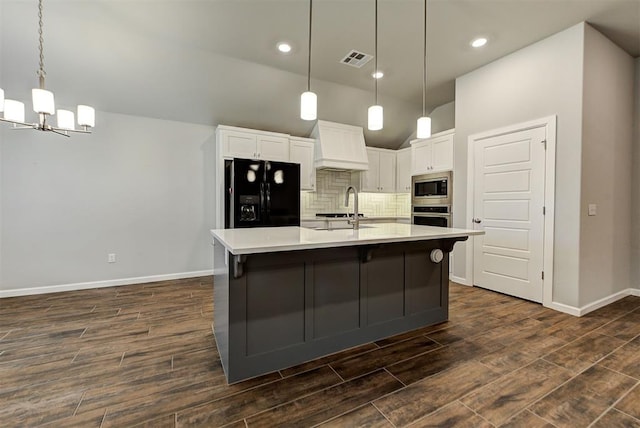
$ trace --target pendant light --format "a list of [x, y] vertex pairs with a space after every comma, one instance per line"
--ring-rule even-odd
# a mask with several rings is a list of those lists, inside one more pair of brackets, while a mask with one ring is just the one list
[[[383, 107], [378, 104], [378, 79], [374, 78], [375, 84], [375, 105], [369, 107], [368, 112], [368, 129], [374, 131], [383, 129]], [[375, 62], [374, 66], [375, 68], [374, 72], [378, 72], [378, 0], [375, 0], [375, 37], [374, 54]]]
[[422, 115], [417, 121], [417, 138], [429, 138], [431, 135], [431, 118], [426, 115], [426, 107], [425, 109], [426, 101], [427, 79], [427, 0], [424, 0], [424, 43], [423, 62], [423, 82]]
[[91, 133], [90, 128], [95, 127], [95, 110], [91, 107], [84, 105], [77, 105], [77, 122], [81, 129], [75, 129], [74, 112], [67, 110], [57, 110], [57, 126], [50, 125], [47, 121], [48, 117], [56, 113], [53, 93], [45, 89], [45, 78], [43, 46], [43, 7], [42, 0], [38, 1], [39, 32], [39, 69], [37, 73], [39, 80], [39, 87], [32, 89], [32, 100], [34, 112], [38, 114], [38, 122], [32, 123], [25, 122], [25, 108], [22, 102], [4, 98], [4, 91], [0, 88], [0, 112], [4, 112], [3, 117], [0, 117], [0, 121], [11, 123], [15, 129], [31, 129], [52, 132], [69, 137], [69, 132]]
[[315, 93], [310, 91], [310, 81], [311, 59], [312, 16], [313, 0], [310, 0], [309, 7], [309, 33], [308, 56], [308, 68], [307, 91], [301, 94], [300, 103], [300, 117], [304, 120], [316, 120], [317, 116], [317, 97]]

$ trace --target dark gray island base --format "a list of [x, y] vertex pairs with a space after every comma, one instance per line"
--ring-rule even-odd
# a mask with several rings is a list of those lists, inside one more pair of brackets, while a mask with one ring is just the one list
[[[239, 255], [233, 256], [214, 236], [214, 329], [217, 345], [228, 382], [232, 383], [291, 366], [351, 347], [448, 320], [448, 304], [449, 254], [455, 242], [468, 239], [462, 237], [378, 244]], [[439, 264], [430, 260], [433, 249], [441, 249], [444, 256]]]

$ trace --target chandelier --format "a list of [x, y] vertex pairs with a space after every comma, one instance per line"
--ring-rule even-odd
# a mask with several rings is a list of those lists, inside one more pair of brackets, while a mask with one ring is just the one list
[[[4, 98], [4, 92], [0, 87], [0, 111], [4, 117], [0, 117], [0, 121], [12, 124], [14, 129], [33, 129], [41, 131], [48, 131], [69, 137], [69, 132], [84, 133], [91, 133], [91, 128], [95, 126], [95, 110], [88, 105], [77, 105], [77, 122], [81, 129], [75, 129], [75, 122], [74, 111], [58, 109], [56, 113], [53, 93], [45, 89], [45, 78], [46, 74], [44, 68], [43, 40], [42, 0], [38, 1], [39, 32], [39, 69], [37, 73], [39, 80], [39, 87], [32, 89], [32, 100], [34, 112], [38, 114], [38, 121], [33, 123], [25, 122], [25, 107], [23, 102]], [[49, 117], [57, 114], [57, 123], [55, 127], [49, 123]]]

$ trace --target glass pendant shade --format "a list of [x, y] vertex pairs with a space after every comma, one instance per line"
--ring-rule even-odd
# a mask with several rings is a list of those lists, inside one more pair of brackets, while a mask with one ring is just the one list
[[0, 88], [0, 112], [3, 112], [4, 110], [4, 90]]
[[417, 138], [427, 138], [431, 137], [431, 118], [427, 116], [422, 116], [417, 121]]
[[317, 97], [315, 93], [310, 91], [306, 91], [301, 94], [300, 113], [301, 119], [306, 120], [316, 120], [317, 116]]
[[82, 126], [95, 127], [95, 111], [92, 107], [84, 105], [78, 105], [77, 111], [78, 117], [78, 125]]
[[25, 123], [25, 110], [24, 103], [14, 100], [9, 99], [5, 99], [4, 104], [4, 119], [16, 122]]
[[72, 111], [59, 109], [57, 112], [57, 124], [58, 128], [69, 130], [74, 130], [75, 126], [75, 116]]
[[380, 105], [374, 105], [369, 107], [368, 112], [368, 129], [373, 131], [377, 130], [381, 130], [383, 127], [383, 107]]
[[37, 113], [47, 114], [51, 115], [55, 114], [55, 109], [54, 96], [52, 92], [42, 89], [32, 89], [33, 110]]

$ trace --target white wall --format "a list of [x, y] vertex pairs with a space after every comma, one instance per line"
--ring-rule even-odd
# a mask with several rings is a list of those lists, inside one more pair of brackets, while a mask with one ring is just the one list
[[635, 123], [635, 135], [633, 147], [632, 192], [632, 220], [631, 228], [632, 235], [631, 250], [630, 257], [632, 287], [633, 286], [640, 291], [640, 220], [640, 188], [640, 58], [636, 58], [635, 63], [635, 83], [634, 87], [635, 101], [634, 117]]
[[[2, 208], [3, 204], [2, 199], [2, 152], [1, 147], [0, 149], [0, 280], [2, 277], [2, 243], [3, 239], [2, 234]], [[4, 58], [3, 55], [3, 38], [2, 31], [0, 31], [0, 58]], [[4, 8], [2, 0], [0, 1], [0, 23], [4, 23], [3, 19]], [[0, 126], [0, 146], [2, 146], [5, 131], [4, 126]], [[3, 67], [0, 66], [0, 82], [3, 82]], [[1, 280], [0, 285], [1, 287]]]
[[[585, 25], [583, 111], [581, 199], [580, 218], [580, 287], [579, 306], [584, 306], [630, 288], [631, 214], [631, 189], [634, 95], [633, 97], [634, 62], [632, 57], [592, 27]], [[597, 204], [597, 216], [587, 216], [589, 204]], [[559, 162], [559, 169], [563, 167]]]
[[437, 107], [431, 112], [430, 116], [432, 120], [432, 133], [434, 134], [454, 128], [455, 128], [455, 102], [454, 101]]
[[[213, 195], [215, 134], [213, 127], [102, 112], [97, 112], [96, 127], [92, 135], [77, 135], [67, 138], [41, 132], [4, 130], [0, 147], [2, 243], [0, 296], [21, 289], [208, 270], [212, 268], [212, 254], [208, 230], [214, 226]], [[117, 253], [116, 264], [107, 264], [107, 253]]]
[[[453, 101], [446, 104], [444, 104], [433, 109], [429, 114], [432, 120], [432, 134], [434, 134], [455, 128], [455, 102]], [[412, 133], [398, 148], [399, 149], [410, 147], [410, 141], [417, 139], [416, 135], [417, 129], [414, 129]]]
[[[554, 301], [573, 306], [579, 305], [579, 232], [580, 196], [582, 79], [584, 24], [579, 24], [456, 79], [455, 125], [454, 204], [454, 227], [466, 227], [469, 214], [466, 206], [467, 168], [467, 140], [470, 135], [513, 124], [557, 114], [557, 155], [554, 281]], [[464, 278], [471, 274], [465, 271], [465, 245], [457, 244], [455, 251], [454, 276]]]

